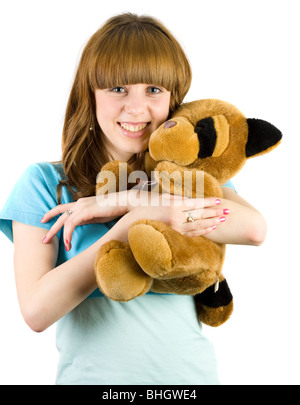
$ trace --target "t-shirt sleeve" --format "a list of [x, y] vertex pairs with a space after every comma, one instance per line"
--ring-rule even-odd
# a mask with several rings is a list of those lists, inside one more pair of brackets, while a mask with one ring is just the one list
[[[44, 165], [34, 164], [27, 168], [21, 177], [16, 183], [0, 213], [0, 230], [13, 242], [12, 221], [16, 221], [25, 224], [36, 226], [41, 228], [50, 229], [58, 217], [56, 217], [46, 223], [41, 223], [40, 221], [46, 212], [53, 208], [58, 204], [56, 198], [56, 187], [59, 181], [52, 171], [46, 170], [51, 164]], [[58, 237], [61, 236], [59, 232]]]
[[234, 185], [230, 179], [229, 181], [225, 183], [222, 187], [227, 187], [232, 188], [237, 194], [237, 191]]

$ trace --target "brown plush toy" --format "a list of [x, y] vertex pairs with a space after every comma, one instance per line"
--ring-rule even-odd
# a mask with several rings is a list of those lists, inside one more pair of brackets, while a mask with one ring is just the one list
[[[194, 295], [199, 321], [211, 326], [218, 326], [224, 323], [231, 315], [233, 308], [232, 296], [222, 272], [222, 268], [225, 256], [225, 245], [213, 242], [203, 236], [187, 237], [161, 222], [146, 219], [135, 222], [130, 228], [128, 235], [129, 244], [118, 241], [110, 241], [100, 248], [95, 263], [95, 272], [98, 285], [101, 291], [112, 300], [127, 301], [149, 292]], [[148, 176], [154, 175], [159, 187], [159, 191], [194, 198], [214, 196], [219, 197], [223, 196], [221, 187], [238, 172], [249, 158], [269, 152], [279, 144], [282, 136], [280, 131], [268, 122], [256, 119], [248, 119], [235, 107], [229, 103], [213, 99], [206, 99], [183, 104], [173, 115], [170, 120], [161, 125], [150, 137], [149, 148], [145, 163]], [[104, 166], [98, 177], [97, 195], [110, 190], [107, 181], [107, 172], [113, 173], [118, 181], [124, 174], [119, 171], [124, 169], [128, 176], [131, 171], [128, 165], [111, 162]], [[129, 187], [126, 181], [122, 188]]]

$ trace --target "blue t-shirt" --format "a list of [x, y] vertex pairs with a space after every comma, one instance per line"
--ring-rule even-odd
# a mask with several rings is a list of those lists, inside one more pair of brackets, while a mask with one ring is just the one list
[[[159, 385], [164, 384], [169, 385], [218, 384], [217, 367], [213, 347], [203, 334], [201, 326], [197, 321], [193, 297], [167, 294], [157, 294], [149, 293], [125, 303], [116, 302], [107, 298], [97, 289], [83, 302], [57, 322], [56, 342], [60, 355], [56, 380], [56, 384], [137, 385]], [[39, 222], [44, 214], [57, 205], [56, 188], [63, 174], [62, 165], [44, 162], [31, 165], [16, 184], [0, 214], [0, 229], [13, 242], [12, 221], [50, 229], [57, 217], [46, 223]], [[105, 234], [116, 223], [112, 221], [106, 224], [89, 224], [76, 227], [72, 237], [72, 248], [68, 253], [64, 247], [62, 232], [58, 232], [59, 243], [58, 266], [78, 254], [90, 246]], [[67, 189], [63, 186], [61, 203], [73, 202], [72, 196]], [[230, 182], [224, 186], [233, 187]]]

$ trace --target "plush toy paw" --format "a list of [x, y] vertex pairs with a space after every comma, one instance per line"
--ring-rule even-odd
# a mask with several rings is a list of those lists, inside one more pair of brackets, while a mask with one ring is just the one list
[[152, 278], [143, 271], [137, 263], [128, 244], [118, 241], [110, 241], [103, 245], [98, 252], [95, 263], [95, 273], [97, 282], [100, 289], [107, 297], [117, 301], [128, 301], [134, 298], [142, 295], [150, 290], [152, 283]]
[[[214, 283], [220, 274], [221, 265], [223, 261], [225, 250], [224, 246], [214, 243], [203, 237], [187, 237], [161, 222], [146, 219], [138, 221], [131, 226], [128, 236], [131, 249], [136, 260], [145, 273], [156, 279], [167, 279], [191, 276], [197, 274], [198, 282], [201, 282], [201, 274], [203, 274], [203, 285], [206, 287]], [[200, 244], [199, 238], [203, 239]]]
[[233, 298], [225, 278], [221, 275], [220, 280], [217, 286], [213, 285], [206, 289], [203, 293], [195, 295], [194, 298], [196, 306], [199, 321], [205, 324], [210, 326], [217, 327], [221, 325], [227, 321], [230, 317], [233, 311]]

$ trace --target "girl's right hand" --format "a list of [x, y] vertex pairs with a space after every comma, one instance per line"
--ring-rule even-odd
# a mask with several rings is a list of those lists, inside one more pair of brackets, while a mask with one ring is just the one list
[[148, 192], [138, 192], [127, 191], [112, 193], [102, 196], [103, 195], [80, 198], [75, 202], [60, 204], [47, 212], [40, 221], [45, 224], [52, 218], [59, 216], [59, 217], [47, 233], [42, 242], [46, 243], [50, 242], [55, 235], [63, 228], [64, 243], [67, 251], [71, 249], [71, 243], [72, 235], [76, 226], [94, 223], [106, 223], [123, 215], [140, 205], [148, 205]]
[[[57, 205], [57, 206], [47, 212], [41, 220], [42, 223], [46, 223], [53, 217], [60, 216], [48, 232], [43, 240], [43, 243], [47, 243], [64, 227], [63, 233], [66, 250], [70, 250], [72, 235], [76, 226], [94, 223], [106, 223], [123, 215], [127, 212], [127, 208], [123, 201], [125, 196], [124, 193], [115, 193], [116, 196], [111, 195], [101, 203], [96, 196], [81, 198], [75, 202]], [[114, 204], [116, 200], [118, 204]]]

